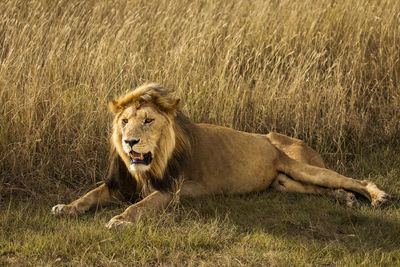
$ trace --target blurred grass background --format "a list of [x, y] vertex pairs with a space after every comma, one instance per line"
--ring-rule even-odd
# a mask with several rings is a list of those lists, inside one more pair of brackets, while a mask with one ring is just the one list
[[[251, 132], [264, 133], [276, 131], [300, 138], [322, 153], [334, 169], [346, 173], [354, 156], [376, 151], [387, 151], [388, 158], [399, 148], [400, 126], [400, 2], [396, 0], [320, 0], [277, 1], [271, 0], [205, 1], [201, 0], [149, 1], [5, 0], [0, 3], [0, 196], [18, 193], [34, 197], [57, 198], [81, 194], [106, 174], [111, 119], [107, 104], [112, 98], [146, 82], [159, 82], [176, 91], [183, 101], [186, 114], [196, 122], [209, 122]], [[354, 168], [363, 167], [358, 162]]]

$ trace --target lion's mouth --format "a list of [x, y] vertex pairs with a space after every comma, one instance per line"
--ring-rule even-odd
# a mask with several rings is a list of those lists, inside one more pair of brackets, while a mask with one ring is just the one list
[[148, 165], [150, 164], [152, 160], [152, 156], [151, 152], [145, 153], [146, 154], [138, 153], [132, 150], [129, 154], [130, 164], [141, 164]]

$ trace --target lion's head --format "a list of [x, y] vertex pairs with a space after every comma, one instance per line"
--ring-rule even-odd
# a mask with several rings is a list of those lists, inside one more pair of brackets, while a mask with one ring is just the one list
[[110, 102], [110, 108], [115, 115], [113, 130], [112, 142], [118, 153], [125, 163], [132, 175], [139, 180], [149, 180], [160, 181], [164, 179], [166, 175], [177, 172], [171, 168], [178, 168], [183, 159], [182, 154], [187, 153], [190, 146], [187, 128], [184, 124], [189, 124], [187, 120], [178, 110], [180, 101], [168, 90], [164, 87], [156, 84], [149, 84], [140, 87], [130, 92], [121, 98]]

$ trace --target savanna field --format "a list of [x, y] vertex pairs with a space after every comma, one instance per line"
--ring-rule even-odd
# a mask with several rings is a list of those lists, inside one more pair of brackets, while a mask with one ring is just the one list
[[377, 210], [360, 198], [360, 207], [349, 209], [328, 197], [280, 193], [269, 190], [261, 193], [237, 196], [211, 196], [198, 199], [183, 199], [164, 212], [141, 220], [136, 226], [109, 231], [103, 226], [110, 218], [122, 212], [126, 206], [117, 206], [95, 210], [77, 218], [55, 217], [50, 214], [51, 207], [58, 203], [68, 203], [98, 185], [106, 175], [112, 116], [107, 104], [114, 98], [146, 82], [159, 82], [174, 90], [184, 103], [183, 110], [193, 121], [211, 123], [257, 133], [279, 132], [302, 139], [322, 154], [329, 168], [351, 177], [370, 180], [390, 194], [400, 194], [400, 0], [384, 0], [210, 1], [152, 1], [2, 0], [0, 4], [0, 265], [19, 266], [246, 266], [333, 265], [400, 266], [400, 203], [393, 202]]

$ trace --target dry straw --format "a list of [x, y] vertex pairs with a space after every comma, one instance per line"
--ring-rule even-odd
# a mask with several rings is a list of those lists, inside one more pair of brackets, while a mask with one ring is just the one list
[[87, 190], [82, 185], [93, 184], [105, 175], [111, 116], [106, 108], [113, 97], [148, 81], [158, 82], [176, 90], [186, 104], [185, 111], [194, 121], [210, 122], [252, 132], [266, 132], [274, 130], [304, 139], [320, 151], [344, 154], [372, 144], [396, 144], [400, 134], [400, 0], [380, 0], [314, 1], [310, 0], [288, 1], [241, 0], [235, 1], [150, 1], [4, 0], [0, 5], [0, 193], [22, 191], [34, 196], [55, 194], [75, 189]]

